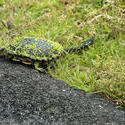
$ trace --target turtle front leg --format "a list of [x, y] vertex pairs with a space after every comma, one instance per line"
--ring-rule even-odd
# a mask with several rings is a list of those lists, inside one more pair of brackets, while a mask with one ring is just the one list
[[45, 72], [45, 70], [42, 66], [41, 68], [41, 63], [39, 61], [35, 61], [34, 64], [35, 69], [41, 72]]

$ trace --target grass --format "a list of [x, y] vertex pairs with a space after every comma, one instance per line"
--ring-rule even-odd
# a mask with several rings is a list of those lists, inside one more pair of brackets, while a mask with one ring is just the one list
[[55, 41], [63, 45], [63, 47], [71, 47], [76, 45], [80, 45], [82, 41], [94, 37], [96, 41], [94, 45], [90, 47], [89, 51], [85, 51], [80, 55], [76, 54], [68, 55], [58, 60], [54, 71], [50, 69], [49, 72], [53, 77], [60, 79], [66, 82], [70, 85], [86, 91], [90, 93], [99, 93], [105, 98], [111, 101], [116, 103], [120, 106], [125, 106], [125, 34], [125, 2], [121, 0], [109, 0], [107, 4], [104, 0], [47, 0], [0, 0], [0, 46], [10, 43], [17, 37], [42, 37], [51, 40]]

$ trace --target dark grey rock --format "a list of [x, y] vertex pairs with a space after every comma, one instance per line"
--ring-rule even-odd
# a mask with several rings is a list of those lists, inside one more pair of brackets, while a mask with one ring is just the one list
[[125, 111], [117, 108], [117, 107], [111, 104], [97, 95], [87, 95], [84, 91], [71, 87], [62, 81], [51, 78], [44, 74], [38, 72], [30, 67], [28, 67], [18, 64], [11, 63], [11, 62], [0, 59], [0, 125], [125, 125]]

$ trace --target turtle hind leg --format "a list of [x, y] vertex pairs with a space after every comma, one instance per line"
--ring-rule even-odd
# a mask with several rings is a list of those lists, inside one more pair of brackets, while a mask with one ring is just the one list
[[45, 72], [45, 68], [42, 67], [40, 62], [36, 61], [34, 63], [34, 68], [39, 71], [41, 72]]
[[14, 56], [15, 55], [7, 54], [5, 55], [5, 59], [9, 60], [13, 60]]

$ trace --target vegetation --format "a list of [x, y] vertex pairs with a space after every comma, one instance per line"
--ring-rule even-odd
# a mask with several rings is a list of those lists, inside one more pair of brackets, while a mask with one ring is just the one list
[[85, 51], [81, 54], [69, 54], [62, 58], [57, 60], [54, 71], [50, 69], [49, 71], [52, 76], [62, 80], [68, 83], [71, 85], [89, 92], [90, 93], [99, 93], [105, 98], [120, 105], [125, 106], [125, 34], [125, 1], [121, 0], [36, 0], [0, 0], [0, 47], [11, 42], [16, 38], [21, 36], [26, 37], [42, 37], [60, 43], [64, 47], [70, 47], [80, 45], [82, 41], [94, 37], [96, 41], [94, 45], [87, 51]]

